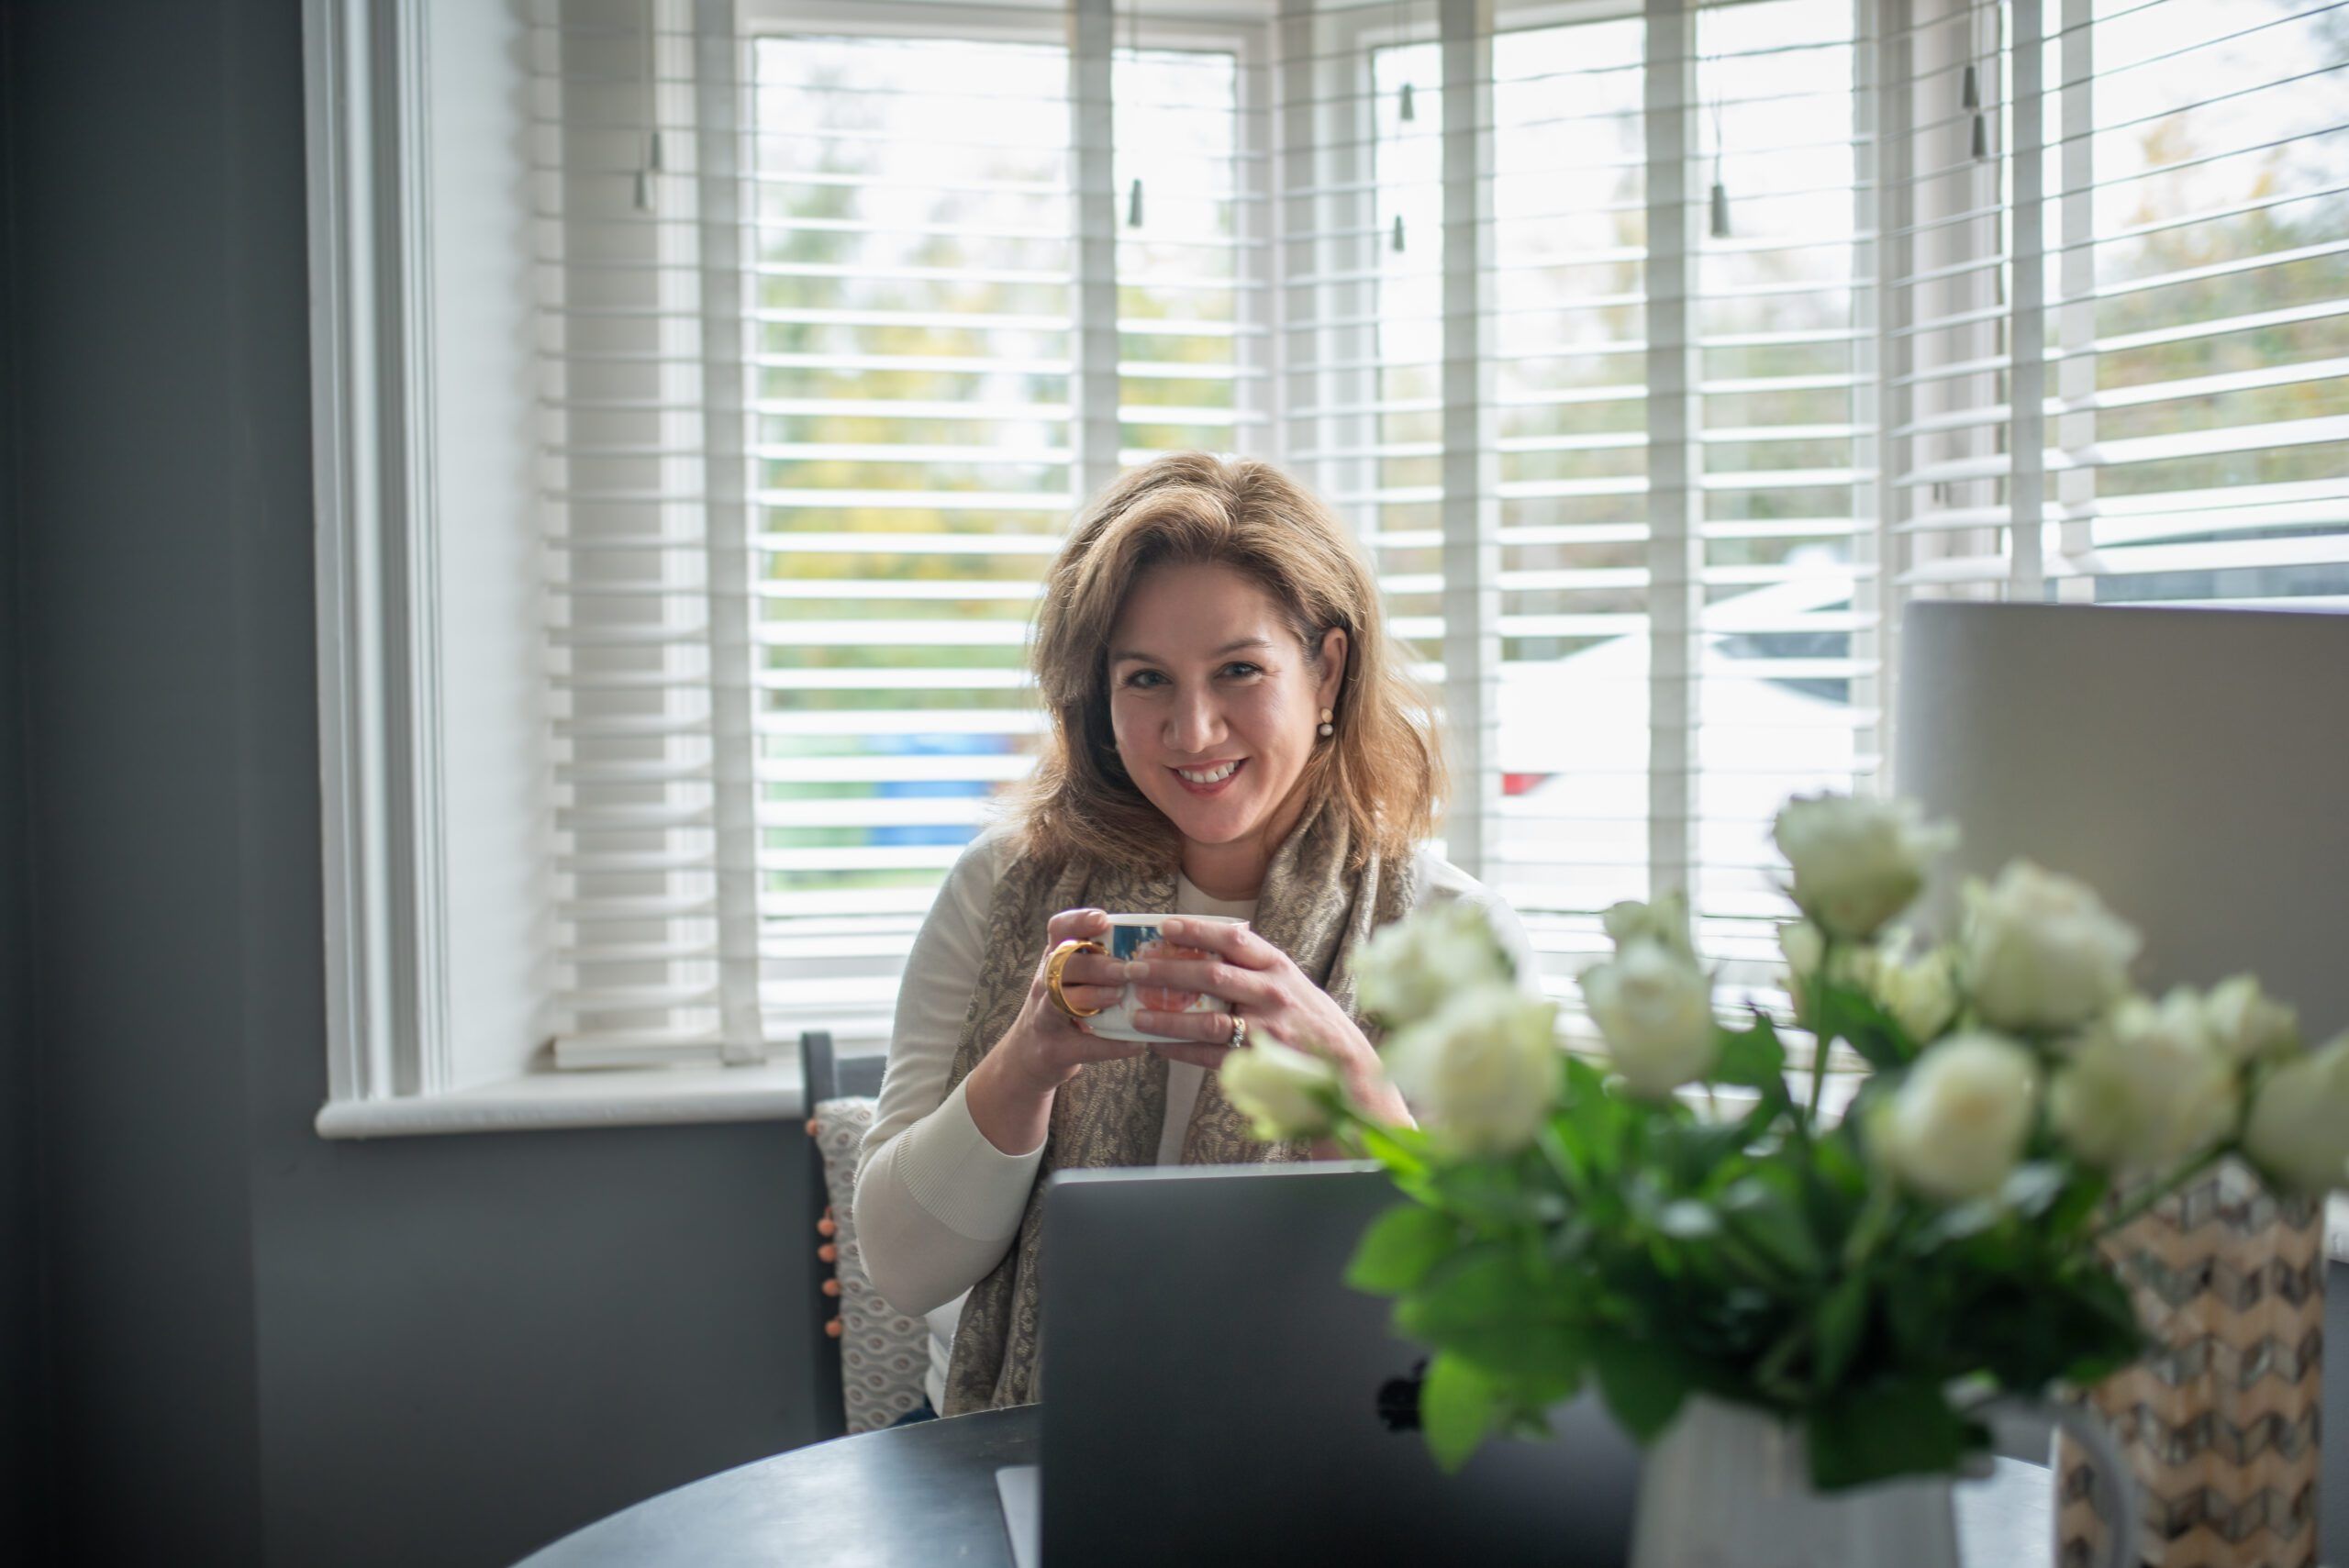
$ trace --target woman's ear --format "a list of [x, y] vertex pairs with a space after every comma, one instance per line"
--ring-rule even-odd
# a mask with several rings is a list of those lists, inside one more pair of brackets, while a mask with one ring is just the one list
[[1344, 679], [1349, 648], [1347, 633], [1342, 628], [1331, 627], [1324, 632], [1320, 644], [1321, 676], [1319, 684], [1318, 699], [1321, 706], [1334, 707]]

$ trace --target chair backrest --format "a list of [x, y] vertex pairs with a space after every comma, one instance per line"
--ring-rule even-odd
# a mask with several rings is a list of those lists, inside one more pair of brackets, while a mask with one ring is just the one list
[[[879, 1425], [918, 1402], [921, 1377], [928, 1365], [927, 1327], [881, 1302], [856, 1256], [849, 1191], [857, 1144], [870, 1118], [886, 1061], [879, 1054], [839, 1058], [829, 1032], [810, 1030], [800, 1037], [812, 1175], [807, 1235], [813, 1245], [820, 1229], [825, 1239], [812, 1284], [810, 1386], [817, 1439], [844, 1435], [852, 1418], [861, 1429]], [[854, 1399], [846, 1385], [852, 1368], [855, 1377]], [[818, 1107], [830, 1106], [819, 1127]], [[831, 1223], [822, 1225], [829, 1202]]]
[[885, 1055], [861, 1054], [840, 1058], [829, 1030], [808, 1030], [801, 1035], [801, 1051], [807, 1104], [810, 1109], [828, 1099], [860, 1095], [877, 1096], [885, 1066]]

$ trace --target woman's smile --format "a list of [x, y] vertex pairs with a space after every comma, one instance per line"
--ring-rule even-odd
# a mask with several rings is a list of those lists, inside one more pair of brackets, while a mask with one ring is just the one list
[[1171, 768], [1188, 792], [1195, 795], [1212, 796], [1221, 793], [1235, 780], [1246, 762], [1244, 758], [1184, 767], [1180, 766]]

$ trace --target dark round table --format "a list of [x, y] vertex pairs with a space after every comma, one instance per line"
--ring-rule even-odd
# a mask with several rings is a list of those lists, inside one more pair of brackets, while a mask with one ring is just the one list
[[[575, 1531], [526, 1559], [518, 1568], [917, 1568], [950, 1563], [1010, 1568], [1011, 1555], [994, 1474], [1001, 1466], [1038, 1462], [1041, 1407], [1028, 1406], [859, 1435], [796, 1449], [678, 1487]], [[1955, 1498], [1963, 1556], [1968, 1568], [2026, 1568], [2052, 1561], [2052, 1484], [2046, 1469], [2001, 1458], [1989, 1483], [1958, 1486]]]
[[1038, 1462], [1041, 1407], [1029, 1406], [937, 1420], [814, 1444], [749, 1463], [672, 1490], [575, 1531], [526, 1559], [522, 1568], [918, 1568], [948, 1563], [1008, 1568], [1012, 1559], [994, 1476], [999, 1467]]

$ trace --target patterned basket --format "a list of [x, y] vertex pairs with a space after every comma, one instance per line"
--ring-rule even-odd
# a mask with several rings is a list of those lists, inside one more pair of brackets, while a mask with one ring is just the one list
[[[2231, 1162], [2165, 1200], [2106, 1241], [2155, 1346], [2142, 1362], [2086, 1393], [2083, 1401], [2104, 1415], [2132, 1466], [2144, 1502], [2138, 1557], [2149, 1568], [2315, 1568], [2325, 1252], [2321, 1202], [2271, 1197], [2247, 1170]], [[2060, 1562], [2069, 1568], [2099, 1561], [2105, 1529], [2087, 1499], [2087, 1462], [2066, 1443], [2061, 1457]]]

